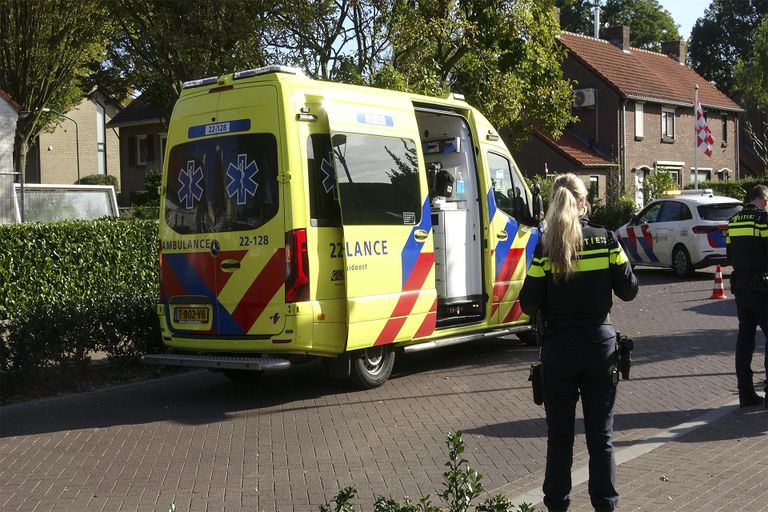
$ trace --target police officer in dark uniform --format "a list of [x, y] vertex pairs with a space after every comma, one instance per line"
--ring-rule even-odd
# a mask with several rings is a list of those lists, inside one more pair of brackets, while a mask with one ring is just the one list
[[[727, 256], [733, 268], [731, 279], [732, 292], [735, 296], [739, 326], [736, 348], [735, 360], [740, 406], [745, 407], [756, 405], [762, 402], [768, 409], [768, 379], [765, 384], [766, 398], [761, 398], [754, 388], [751, 362], [755, 347], [756, 330], [759, 325], [768, 342], [768, 214], [768, 187], [758, 184], [749, 194], [746, 206], [730, 219], [726, 240]], [[767, 347], [764, 364], [768, 372], [768, 349]]]
[[521, 310], [531, 316], [542, 310], [545, 320], [542, 354], [542, 385], [548, 432], [546, 473], [543, 488], [545, 504], [550, 511], [566, 511], [570, 505], [571, 473], [576, 402], [581, 397], [589, 459], [589, 490], [592, 506], [599, 511], [613, 511], [619, 502], [615, 486], [616, 466], [612, 448], [613, 408], [618, 380], [616, 345], [616, 334], [609, 317], [613, 293], [626, 302], [635, 298], [639, 286], [625, 255], [609, 230], [590, 223], [587, 217], [587, 190], [582, 180], [573, 174], [564, 174], [554, 181], [545, 222], [546, 228], [537, 247], [520, 295]]

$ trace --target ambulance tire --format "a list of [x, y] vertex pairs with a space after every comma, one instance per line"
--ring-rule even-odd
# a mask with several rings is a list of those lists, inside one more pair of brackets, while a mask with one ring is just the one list
[[694, 271], [687, 249], [683, 245], [679, 245], [674, 248], [672, 255], [672, 267], [676, 274], [681, 278], [686, 278], [692, 276]]
[[394, 365], [395, 355], [395, 351], [389, 346], [379, 346], [357, 351], [351, 355], [351, 378], [353, 383], [358, 387], [364, 389], [372, 389], [380, 386], [386, 382], [390, 376]]
[[249, 384], [254, 383], [260, 378], [263, 373], [263, 371], [233, 369], [224, 369], [220, 372], [231, 381], [236, 384]]

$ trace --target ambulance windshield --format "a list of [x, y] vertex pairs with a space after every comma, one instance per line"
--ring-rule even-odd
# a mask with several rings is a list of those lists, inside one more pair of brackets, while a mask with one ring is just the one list
[[168, 225], [177, 232], [183, 234], [236, 231], [255, 229], [263, 225], [278, 213], [277, 161], [277, 144], [273, 134], [242, 134], [192, 141], [171, 148], [169, 159], [165, 203], [165, 218]]

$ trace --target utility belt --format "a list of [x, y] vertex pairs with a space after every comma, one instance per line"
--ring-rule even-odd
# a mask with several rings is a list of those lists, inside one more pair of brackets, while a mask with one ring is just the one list
[[748, 291], [758, 296], [762, 297], [768, 295], [768, 272], [757, 270], [735, 270], [731, 277], [731, 289], [732, 293], [737, 294], [744, 291]]
[[577, 314], [559, 315], [554, 315], [546, 314], [543, 318], [544, 336], [552, 336], [557, 330], [561, 328], [594, 326], [598, 325], [611, 324], [610, 312], [602, 312], [600, 313]]
[[[630, 378], [631, 360], [631, 353], [634, 349], [634, 341], [628, 337], [616, 332], [616, 350], [617, 356], [616, 365], [613, 369], [611, 375], [614, 385], [618, 385], [619, 377], [623, 380], [627, 380]], [[531, 365], [528, 379], [531, 383], [533, 396], [533, 400], [536, 405], [542, 405], [545, 399], [543, 391], [543, 366], [540, 361]]]

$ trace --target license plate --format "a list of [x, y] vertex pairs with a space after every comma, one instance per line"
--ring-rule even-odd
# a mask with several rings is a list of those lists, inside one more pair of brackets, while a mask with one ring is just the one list
[[207, 324], [209, 321], [209, 307], [176, 307], [174, 310], [174, 322], [180, 324]]

